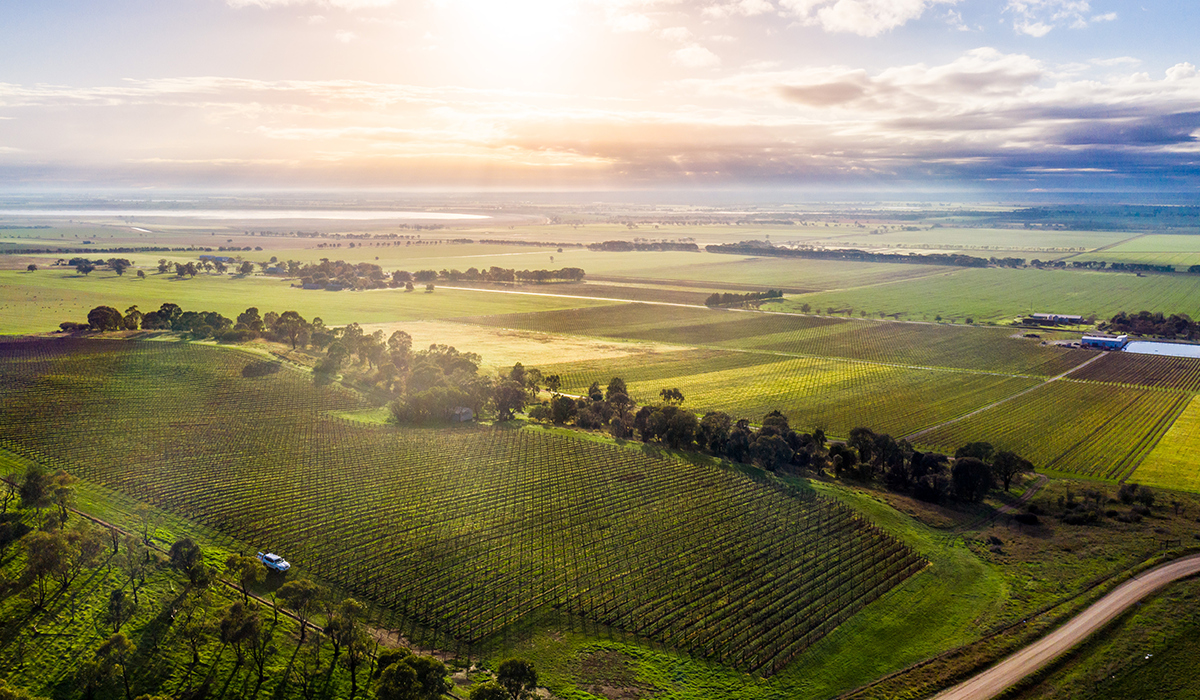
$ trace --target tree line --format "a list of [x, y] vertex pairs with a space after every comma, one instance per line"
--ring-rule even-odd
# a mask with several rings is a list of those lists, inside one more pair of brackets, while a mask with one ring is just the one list
[[700, 252], [698, 245], [693, 242], [640, 241], [613, 240], [588, 244], [588, 249], [594, 251], [614, 252], [653, 251], [658, 252], [667, 251]]
[[1003, 265], [1007, 259], [996, 259], [996, 264], [988, 259], [962, 254], [931, 253], [927, 254], [909, 253], [905, 254], [893, 253], [875, 253], [853, 249], [782, 248], [758, 241], [745, 241], [737, 244], [712, 244], [705, 247], [707, 252], [743, 255], [794, 257], [810, 259], [867, 262], [907, 263], [969, 267], [987, 267], [992, 264]]
[[1144, 310], [1134, 314], [1121, 311], [1105, 323], [1101, 324], [1100, 328], [1114, 333], [1162, 337], [1162, 338], [1196, 340], [1200, 335], [1200, 323], [1193, 321], [1185, 314], [1173, 314], [1166, 316], [1160, 312], [1151, 312]]
[[[995, 450], [989, 443], [977, 442], [962, 446], [952, 457], [934, 452], [921, 453], [906, 441], [862, 427], [853, 429], [845, 442], [830, 442], [820, 427], [807, 434], [793, 429], [787, 417], [777, 410], [765, 415], [756, 428], [746, 418], [736, 418], [722, 411], [708, 412], [701, 417], [681, 407], [685, 396], [675, 387], [660, 390], [660, 404], [637, 406], [629, 395], [626, 383], [616, 376], [603, 388], [595, 381], [584, 396], [574, 397], [558, 393], [559, 376], [542, 378], [553, 397], [528, 409], [529, 418], [558, 425], [571, 424], [586, 430], [605, 430], [618, 440], [636, 438], [647, 443], [658, 443], [677, 450], [695, 451], [738, 462], [753, 464], [772, 472], [834, 472], [837, 476], [864, 482], [879, 482], [891, 489], [935, 504], [954, 499], [970, 502], [980, 501], [998, 484], [1008, 491], [1015, 475], [1032, 470], [1032, 464], [1011, 452]], [[528, 385], [531, 371], [516, 365], [509, 378], [524, 377]]]
[[784, 296], [782, 290], [768, 290], [764, 292], [750, 292], [743, 294], [714, 292], [705, 300], [705, 305], [710, 307], [739, 305], [757, 301], [761, 301], [773, 299], [780, 299]]
[[[269, 573], [257, 558], [230, 553], [219, 566], [190, 538], [179, 538], [166, 549], [155, 544], [158, 516], [150, 509], [139, 510], [137, 531], [127, 532], [80, 517], [71, 517], [75, 479], [64, 472], [50, 473], [34, 463], [19, 478], [0, 481], [0, 556], [15, 546], [24, 560], [20, 580], [2, 582], [0, 597], [26, 592], [35, 611], [46, 611], [66, 600], [77, 581], [84, 588], [113, 585], [113, 577], [98, 575], [103, 570], [117, 573], [115, 587], [103, 592], [96, 620], [102, 639], [74, 665], [75, 681], [84, 698], [124, 696], [128, 700], [159, 700], [165, 676], [137, 672], [141, 666], [156, 663], [155, 657], [187, 659], [187, 674], [208, 665], [207, 685], [229, 649], [235, 654], [236, 669], [244, 669], [256, 682], [252, 695], [256, 697], [268, 674], [286, 661], [284, 684], [298, 689], [305, 699], [327, 695], [332, 677], [349, 684], [349, 698], [372, 696], [381, 700], [439, 700], [453, 688], [446, 665], [435, 657], [417, 654], [408, 649], [382, 647], [370, 632], [365, 605], [353, 598], [339, 598], [311, 579], [299, 578], [282, 583], [268, 600], [251, 592]], [[474, 685], [470, 700], [520, 700], [534, 696], [538, 680], [533, 664], [520, 658], [501, 661], [491, 679]], [[165, 578], [182, 583], [182, 593], [159, 599], [147, 591], [152, 580]], [[157, 621], [165, 623], [172, 633], [132, 624], [136, 616], [155, 612]], [[35, 696], [0, 681], [0, 699], [31, 700]], [[222, 583], [234, 589], [233, 596], [223, 592]], [[288, 621], [289, 616], [300, 624], [298, 631]]]

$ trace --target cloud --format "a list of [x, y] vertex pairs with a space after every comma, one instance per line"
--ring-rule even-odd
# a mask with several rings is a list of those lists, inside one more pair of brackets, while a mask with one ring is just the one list
[[691, 41], [693, 37], [692, 31], [685, 27], [679, 26], [666, 28], [659, 31], [659, 36], [669, 41], [684, 43]]
[[828, 32], [845, 32], [868, 36], [876, 36], [918, 18], [934, 5], [955, 5], [959, 0], [780, 0], [780, 5], [806, 25], [819, 26]]
[[346, 30], [340, 30], [336, 32], [334, 36], [336, 40], [342, 43], [349, 43], [357, 39], [357, 35], [354, 32]]
[[694, 44], [671, 52], [671, 61], [677, 65], [692, 68], [714, 67], [721, 63], [720, 57], [703, 46]]
[[621, 33], [633, 33], [648, 32], [654, 29], [656, 25], [655, 21], [646, 15], [637, 13], [613, 15], [609, 17], [607, 23], [612, 30]]
[[1085, 28], [1091, 23], [1113, 21], [1117, 19], [1117, 13], [1113, 12], [1092, 15], [1089, 0], [1009, 0], [1004, 11], [1014, 15], [1014, 28], [1018, 33], [1041, 38], [1057, 27], [1066, 26], [1075, 29]]
[[718, 19], [724, 19], [734, 16], [740, 16], [749, 17], [774, 12], [776, 8], [767, 0], [734, 0], [730, 2], [720, 3], [707, 6], [702, 11], [702, 15]]

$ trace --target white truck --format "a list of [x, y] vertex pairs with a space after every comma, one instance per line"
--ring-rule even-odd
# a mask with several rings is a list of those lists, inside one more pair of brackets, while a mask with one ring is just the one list
[[290, 568], [290, 564], [284, 559], [278, 555], [271, 553], [258, 552], [256, 557], [266, 568], [282, 573], [286, 573]]

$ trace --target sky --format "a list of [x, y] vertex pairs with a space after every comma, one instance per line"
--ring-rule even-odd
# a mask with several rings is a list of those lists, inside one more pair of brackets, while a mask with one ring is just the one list
[[1200, 3], [1149, 0], [376, 0], [42, 0], [0, 3], [0, 188], [341, 188], [561, 190], [753, 188], [1006, 191], [1167, 191], [1200, 195], [1200, 40]]

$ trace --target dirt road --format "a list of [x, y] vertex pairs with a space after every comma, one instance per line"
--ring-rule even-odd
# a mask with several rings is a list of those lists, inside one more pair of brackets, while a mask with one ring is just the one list
[[1131, 606], [1169, 583], [1200, 573], [1200, 555], [1193, 555], [1149, 570], [1123, 584], [1083, 611], [1060, 628], [1044, 638], [1009, 657], [992, 668], [936, 696], [934, 700], [985, 700], [995, 697], [1026, 676], [1045, 666], [1103, 627]]

